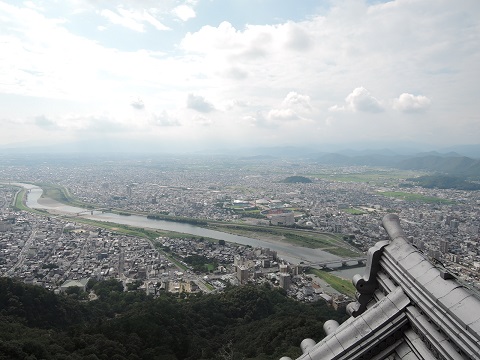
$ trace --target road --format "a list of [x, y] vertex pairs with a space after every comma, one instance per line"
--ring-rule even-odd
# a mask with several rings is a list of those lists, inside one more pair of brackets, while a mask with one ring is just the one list
[[8, 276], [12, 275], [15, 271], [17, 269], [22, 266], [24, 262], [26, 257], [26, 253], [27, 253], [36, 236], [37, 230], [36, 228], [32, 228], [32, 231], [28, 239], [25, 243], [18, 256], [18, 259], [16, 263], [10, 269], [6, 271], [5, 275]]

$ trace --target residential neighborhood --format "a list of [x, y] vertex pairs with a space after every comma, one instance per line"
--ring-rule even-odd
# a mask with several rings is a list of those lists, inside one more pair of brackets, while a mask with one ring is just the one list
[[[98, 209], [163, 215], [194, 219], [253, 225], [260, 227], [295, 228], [341, 235], [346, 245], [357, 249], [360, 256], [378, 241], [387, 239], [379, 223], [383, 215], [393, 211], [399, 215], [410, 242], [425, 254], [470, 286], [478, 287], [480, 280], [479, 230], [480, 226], [479, 214], [480, 192], [472, 191], [408, 188], [409, 193], [417, 194], [420, 200], [414, 201], [389, 195], [401, 191], [400, 185], [405, 180], [361, 182], [337, 180], [343, 176], [361, 175], [370, 170], [360, 167], [329, 168], [309, 163], [292, 164], [284, 162], [228, 164], [223, 160], [214, 159], [208, 162], [188, 158], [167, 160], [162, 166], [148, 162], [130, 164], [110, 162], [106, 164], [92, 163], [51, 166], [36, 166], [32, 169], [13, 166], [0, 168], [0, 205], [0, 275], [18, 278], [27, 283], [36, 284], [60, 292], [71, 286], [85, 286], [80, 282], [91, 278], [99, 280], [113, 277], [122, 280], [126, 289], [142, 289], [153, 296], [160, 291], [182, 292], [221, 291], [223, 287], [248, 282], [269, 282], [284, 289], [300, 300], [339, 300], [340, 295], [321, 281], [305, 275], [301, 264], [288, 262], [266, 247], [260, 248], [194, 236], [172, 237], [159, 236], [153, 240], [127, 235], [62, 217], [54, 212], [39, 214], [15, 210], [12, 206], [19, 188], [10, 183], [25, 182], [42, 184], [54, 183], [65, 188], [76, 200], [93, 205], [92, 212]], [[285, 173], [302, 173], [312, 179], [312, 183], [284, 183]], [[200, 271], [187, 261], [203, 260], [202, 266], [209, 264]], [[437, 199], [433, 203], [420, 199]]]

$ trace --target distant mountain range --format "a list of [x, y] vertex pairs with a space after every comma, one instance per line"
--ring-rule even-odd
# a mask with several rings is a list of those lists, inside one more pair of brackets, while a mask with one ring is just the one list
[[378, 154], [364, 155], [356, 155], [352, 156], [335, 153], [326, 153], [328, 154], [323, 154], [317, 157], [316, 161], [319, 163], [324, 164], [340, 166], [351, 166], [355, 165], [364, 166], [387, 166], [396, 167], [400, 162], [409, 158], [409, 156], [403, 155], [382, 155]]
[[[192, 155], [199, 154], [251, 157], [250, 156], [266, 155], [285, 158], [310, 158], [315, 155], [334, 153], [351, 157], [379, 155], [384, 156], [413, 156], [420, 153], [441, 156], [458, 154], [457, 155], [480, 159], [480, 144], [451, 146], [447, 147], [435, 147], [418, 143], [386, 143], [377, 142], [340, 144], [314, 143], [291, 145], [237, 146], [220, 146], [212, 144], [205, 145], [182, 144], [176, 147], [153, 139], [119, 139], [111, 137], [90, 139], [78, 139], [61, 143], [42, 144], [25, 142], [21, 143], [0, 145], [0, 154], [17, 154], [21, 153], [28, 154], [36, 153], [55, 154], [77, 153], [86, 154], [90, 153], [155, 154], [188, 154]], [[437, 152], [426, 153], [433, 150]]]
[[401, 161], [398, 165], [399, 168], [404, 169], [422, 170], [433, 171], [451, 174], [452, 175], [475, 176], [480, 176], [480, 160], [463, 156], [447, 157], [434, 156], [430, 155], [430, 156], [415, 157]]
[[320, 155], [315, 161], [322, 164], [350, 166], [354, 165], [363, 166], [385, 166], [408, 170], [423, 170], [433, 172], [445, 173], [456, 176], [469, 177], [480, 177], [480, 159], [474, 159], [454, 153], [443, 154], [435, 153], [419, 154], [415, 156], [397, 155], [381, 155], [377, 154], [353, 156], [348, 156], [336, 153]]
[[[248, 150], [256, 155], [239, 157], [240, 160], [255, 161], [279, 158], [301, 158], [321, 164], [336, 166], [372, 166], [389, 167], [410, 170], [422, 170], [430, 172], [434, 172], [461, 177], [480, 177], [480, 156], [476, 158], [466, 156], [453, 148], [449, 148], [447, 152], [434, 151], [424, 152], [420, 152], [412, 154], [400, 153], [386, 148], [382, 149], [368, 149], [359, 151], [350, 149], [333, 152], [314, 152], [310, 149], [298, 147], [265, 147]], [[467, 148], [473, 153], [476, 146], [471, 146]], [[480, 146], [477, 147], [480, 155]]]
[[[415, 144], [391, 145], [391, 147], [373, 148], [360, 147], [352, 143], [352, 148], [342, 148], [338, 145], [319, 144], [318, 146], [311, 145], [305, 146], [274, 146], [206, 149], [202, 151], [186, 151], [182, 154], [189, 154], [194, 156], [215, 155], [230, 157], [243, 161], [268, 161], [275, 158], [298, 159], [337, 166], [380, 166], [442, 173], [454, 176], [471, 177], [480, 177], [480, 145], [461, 145], [425, 152], [425, 145]], [[170, 156], [176, 152], [167, 146], [163, 147], [156, 143], [125, 140], [119, 142], [104, 140], [100, 141], [81, 141], [45, 146], [27, 146], [27, 144], [18, 144], [14, 146], [0, 146], [0, 160], [17, 156], [21, 157], [36, 154], [35, 158], [29, 160], [36, 163], [38, 156], [48, 158], [55, 157], [66, 161], [73, 156], [79, 159], [97, 157], [102, 155], [111, 156], [147, 155], [152, 154]]]

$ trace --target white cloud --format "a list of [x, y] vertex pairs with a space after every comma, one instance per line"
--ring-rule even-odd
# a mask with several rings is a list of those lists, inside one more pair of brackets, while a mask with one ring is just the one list
[[345, 107], [344, 106], [334, 105], [330, 107], [327, 109], [331, 112], [340, 112], [345, 111]]
[[224, 21], [217, 28], [209, 25], [204, 26], [198, 31], [194, 33], [187, 33], [181, 43], [183, 49], [190, 52], [207, 53], [216, 50], [236, 49], [243, 47], [242, 42], [242, 33], [238, 31], [228, 22]]
[[174, 117], [170, 115], [165, 111], [160, 112], [162, 113], [156, 114], [152, 114], [151, 118], [151, 122], [153, 125], [160, 126], [180, 126], [180, 124], [179, 120]]
[[212, 111], [215, 109], [213, 105], [205, 100], [205, 98], [201, 96], [195, 95], [190, 93], [187, 97], [187, 108], [189, 108], [203, 113], [207, 113]]
[[[191, 71], [188, 63], [166, 58], [158, 51], [141, 50], [137, 51], [124, 51], [102, 46], [96, 41], [72, 34], [65, 28], [66, 20], [47, 17], [31, 9], [16, 7], [0, 3], [0, 25], [4, 34], [0, 35], [2, 46], [0, 57], [0, 93], [20, 94], [26, 96], [38, 96], [44, 98], [69, 99], [77, 101], [103, 102], [103, 106], [115, 101], [122, 92], [129, 93], [133, 85], [140, 93], [149, 89], [178, 83], [178, 79]], [[169, 96], [163, 97], [170, 100]]]
[[309, 50], [313, 45], [312, 36], [305, 29], [294, 23], [290, 22], [286, 24], [287, 40], [286, 44], [289, 47], [296, 50], [301, 51]]
[[207, 127], [213, 125], [213, 120], [202, 115], [195, 115], [192, 120], [194, 125], [198, 125]]
[[248, 76], [248, 72], [237, 66], [233, 66], [235, 67], [228, 68], [225, 72], [225, 76], [226, 76], [233, 79], [242, 80], [247, 78]]
[[394, 99], [393, 108], [400, 111], [408, 113], [417, 112], [422, 112], [426, 110], [426, 109], [430, 107], [431, 101], [428, 97], [420, 95], [416, 96], [408, 93], [402, 93], [398, 99]]
[[373, 113], [382, 112], [383, 108], [380, 102], [376, 98], [372, 96], [368, 90], [362, 87], [357, 87], [359, 88], [354, 89], [352, 93], [348, 95], [345, 100], [349, 108], [355, 111], [371, 112]]
[[45, 11], [45, 8], [40, 6], [32, 1], [24, 1], [23, 4], [27, 7], [32, 9], [37, 10], [41, 12]]
[[355, 112], [361, 112], [378, 113], [384, 111], [384, 109], [380, 101], [373, 97], [369, 91], [363, 87], [356, 87], [345, 99], [345, 105], [341, 106], [335, 105], [328, 109], [333, 112], [347, 110]]
[[171, 30], [171, 29], [162, 23], [149, 13], [148, 11], [144, 10], [143, 10], [142, 14], [139, 18], [148, 23], [158, 30], [160, 31]]
[[[109, 9], [105, 9], [100, 12], [100, 15], [108, 19], [111, 23], [125, 27], [138, 32], [145, 32], [144, 26], [142, 23], [136, 20], [130, 16], [125, 16], [125, 11], [124, 14], [119, 14]], [[119, 12], [123, 12], [121, 8]]]
[[137, 32], [145, 32], [145, 28], [144, 23], [147, 23], [161, 31], [170, 29], [159, 21], [146, 10], [140, 10], [126, 9], [122, 7], [118, 7], [115, 12], [109, 9], [105, 9], [100, 11], [100, 15], [108, 19], [111, 23], [122, 26], [128, 28]]
[[249, 114], [242, 117], [239, 122], [242, 128], [245, 122], [250, 127], [260, 129], [265, 128], [267, 129], [278, 128], [278, 121], [274, 121], [274, 119], [277, 114], [275, 114], [275, 110], [270, 110], [274, 112], [272, 112], [272, 118], [269, 118], [269, 113], [265, 114], [264, 112], [259, 111], [254, 114]]
[[289, 92], [285, 98], [282, 103], [282, 106], [286, 107], [290, 107], [294, 108], [298, 111], [308, 111], [312, 110], [311, 101], [310, 97], [308, 95], [304, 95], [291, 91], [293, 92]]
[[173, 9], [173, 13], [180, 19], [183, 21], [188, 21], [188, 20], [196, 17], [196, 14], [194, 10], [191, 6], [185, 5], [181, 5], [179, 6], [178, 6]]
[[[0, 1], [0, 106], [3, 118], [27, 117], [26, 127], [36, 126], [33, 120], [40, 113], [46, 117], [38, 120], [37, 131], [57, 125], [57, 131], [93, 130], [97, 122], [111, 128], [134, 129], [194, 137], [198, 135], [199, 123], [223, 125], [226, 130], [247, 136], [253, 142], [261, 138], [268, 127], [275, 127], [275, 139], [280, 142], [290, 140], [295, 129], [298, 139], [310, 137], [318, 141], [352, 140], [368, 119], [372, 137], [382, 128], [385, 136], [391, 136], [393, 123], [402, 123], [395, 135], [421, 134], [409, 113], [424, 111], [422, 121], [426, 129], [436, 128], [438, 142], [451, 139], [452, 117], [458, 119], [455, 125], [458, 133], [475, 142], [468, 120], [477, 114], [478, 75], [480, 60], [480, 4], [474, 1], [452, 2], [438, 0], [373, 2], [365, 0], [333, 2], [320, 13], [305, 13], [303, 20], [280, 23], [277, 18], [270, 17], [270, 25], [249, 25], [242, 22], [238, 14], [225, 13], [216, 18], [235, 19], [235, 26], [225, 21], [217, 26], [207, 25], [203, 6], [195, 7], [195, 1], [114, 0], [110, 2], [71, 0], [51, 5], [41, 1], [42, 11], [30, 3]], [[196, 21], [180, 22], [172, 11], [180, 4], [191, 7]], [[10, 141], [7, 135], [16, 133], [8, 123], [2, 122], [0, 141]], [[148, 111], [133, 111], [131, 107], [141, 109], [141, 104], [132, 104], [132, 93], [148, 104]], [[192, 109], [210, 117], [192, 119]], [[155, 32], [168, 28], [163, 23], [173, 26], [171, 31]], [[382, 116], [373, 117], [369, 114], [382, 111]], [[406, 93], [406, 89], [416, 89], [414, 95]], [[319, 129], [320, 123], [324, 127], [315, 134], [311, 128]], [[83, 7], [81, 12], [74, 12], [76, 5]], [[181, 126], [161, 127], [178, 122]]]
[[249, 126], [254, 127], [257, 125], [258, 121], [256, 117], [251, 115], [246, 115], [241, 118], [241, 122], [244, 123], [248, 124]]
[[137, 99], [133, 101], [129, 104], [135, 109], [138, 110], [143, 110], [145, 108], [145, 104], [144, 104], [143, 100], [139, 99]]
[[130, 123], [127, 118], [121, 119], [111, 114], [66, 114], [68, 115], [46, 117], [45, 115], [36, 116], [31, 120], [26, 120], [42, 129], [47, 130], [63, 131], [67, 133], [114, 133], [132, 130], [134, 124]]
[[295, 120], [299, 119], [299, 116], [291, 109], [273, 109], [269, 111], [267, 116], [268, 120], [275, 121], [286, 121]]
[[236, 109], [240, 109], [249, 107], [250, 105], [246, 102], [242, 100], [236, 99], [229, 99], [225, 101], [223, 105], [223, 109], [226, 111], [230, 111]]
[[287, 95], [282, 102], [280, 108], [271, 109], [267, 115], [267, 120], [275, 122], [276, 121], [291, 121], [305, 119], [304, 116], [308, 116], [312, 110], [311, 101], [309, 96], [297, 93], [298, 92], [290, 91]]
[[59, 129], [59, 127], [57, 123], [54, 120], [50, 119], [43, 115], [35, 117], [34, 122], [38, 127], [49, 130], [55, 130]]

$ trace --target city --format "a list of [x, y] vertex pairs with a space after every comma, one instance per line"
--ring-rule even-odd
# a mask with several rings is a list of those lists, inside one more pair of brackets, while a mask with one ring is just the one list
[[480, 61], [480, 1], [395, 0], [301, 1], [284, 0], [66, 1], [0, 1], [1, 44], [0, 73], [0, 359], [91, 360], [480, 360], [480, 118], [478, 108]]
[[[287, 261], [273, 250], [186, 235], [171, 237], [161, 233], [152, 237], [131, 236], [80, 221], [85, 214], [70, 218], [55, 213], [18, 211], [12, 207], [19, 189], [8, 183], [24, 182], [40, 184], [53, 184], [66, 188], [73, 198], [96, 209], [108, 209], [122, 213], [127, 217], [132, 213], [168, 216], [172, 218], [231, 224], [245, 224], [261, 229], [290, 229], [294, 227], [308, 232], [337, 235], [341, 240], [341, 248], [359, 258], [363, 257], [367, 249], [386, 237], [380, 223], [382, 217], [389, 213], [398, 213], [410, 242], [429, 258], [447, 269], [466, 285], [478, 288], [480, 260], [478, 252], [479, 226], [478, 206], [480, 199], [479, 191], [440, 190], [409, 187], [407, 193], [419, 195], [414, 201], [393, 196], [405, 190], [402, 186], [412, 174], [391, 169], [375, 169], [363, 167], [332, 167], [305, 161], [228, 159], [223, 157], [179, 157], [159, 160], [137, 158], [127, 161], [105, 160], [35, 165], [30, 167], [11, 165], [1, 167], [0, 264], [0, 273], [62, 293], [70, 286], [85, 287], [87, 280], [114, 278], [122, 280], [126, 289], [140, 289], [153, 296], [161, 291], [177, 292], [220, 291], [228, 284], [237, 285], [242, 283], [267, 281], [286, 290], [295, 299], [310, 301], [322, 299], [334, 304], [345, 303], [344, 296], [313, 275], [305, 276], [303, 269], [308, 261]], [[282, 180], [293, 174], [312, 179], [307, 183], [287, 183]], [[186, 261], [200, 258], [206, 267], [195, 268]], [[323, 249], [332, 256], [336, 252], [324, 245]], [[38, 203], [48, 202], [48, 198], [40, 198]]]

